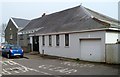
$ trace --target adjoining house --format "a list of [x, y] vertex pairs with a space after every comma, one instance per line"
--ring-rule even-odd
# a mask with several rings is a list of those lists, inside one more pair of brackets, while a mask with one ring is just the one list
[[[18, 35], [20, 39], [19, 41], [20, 45], [21, 45], [27, 50], [28, 48], [29, 50], [27, 51], [31, 51], [31, 49], [30, 47], [32, 47], [30, 42], [31, 40], [29, 35], [34, 33], [40, 29], [42, 28], [40, 27], [39, 29], [39, 25], [33, 25], [36, 24], [37, 21], [38, 23], [40, 18], [36, 18], [38, 19], [34, 19], [30, 21], [27, 25], [28, 26], [26, 26], [22, 29], [19, 31]], [[39, 52], [39, 40], [38, 36], [36, 37], [37, 36], [32, 37], [34, 38], [33, 41], [35, 41], [34, 44], [33, 48], [34, 47], [32, 51]], [[30, 48], [30, 49], [29, 49], [29, 48]]]
[[120, 26], [118, 21], [114, 19], [89, 9], [82, 6], [79, 6], [68, 9], [48, 15], [45, 15], [39, 18], [31, 20], [31, 22], [19, 33], [31, 33], [30, 36], [30, 42], [32, 45], [32, 49], [40, 52], [40, 54], [45, 54], [49, 55], [65, 57], [72, 58], [78, 58], [81, 60], [99, 62], [116, 63], [120, 63], [120, 58], [119, 44], [117, 44], [118, 40], [118, 35], [120, 32], [119, 28]]
[[29, 22], [30, 20], [23, 19], [19, 18], [10, 18], [6, 28], [5, 31], [5, 41], [10, 44], [19, 44], [18, 34], [18, 30], [19, 31], [25, 27]]

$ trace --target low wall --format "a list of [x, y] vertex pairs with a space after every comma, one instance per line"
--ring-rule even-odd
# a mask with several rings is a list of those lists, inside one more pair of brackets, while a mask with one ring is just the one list
[[120, 44], [106, 44], [106, 61], [107, 63], [120, 64]]

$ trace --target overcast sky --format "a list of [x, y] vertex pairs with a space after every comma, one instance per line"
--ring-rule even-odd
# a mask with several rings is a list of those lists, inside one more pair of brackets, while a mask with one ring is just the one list
[[116, 19], [118, 19], [118, 1], [120, 0], [2, 0], [0, 3], [0, 18], [1, 16], [0, 21], [2, 21], [0, 24], [5, 23], [7, 23], [10, 17], [22, 18], [29, 19], [29, 20], [32, 19], [39, 17], [41, 17], [41, 15], [45, 12], [47, 14], [49, 14], [60, 11], [70, 8], [77, 6], [81, 4], [86, 7], [93, 10], [106, 15]]

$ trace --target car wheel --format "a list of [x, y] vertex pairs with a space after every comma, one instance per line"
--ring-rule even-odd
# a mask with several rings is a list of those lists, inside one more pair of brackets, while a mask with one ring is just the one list
[[11, 57], [10, 53], [8, 53], [7, 56], [8, 59], [12, 58]]

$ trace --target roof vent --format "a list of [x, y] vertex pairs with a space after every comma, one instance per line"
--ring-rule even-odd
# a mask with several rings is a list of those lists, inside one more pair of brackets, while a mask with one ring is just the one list
[[43, 13], [42, 17], [46, 15], [46, 13]]

